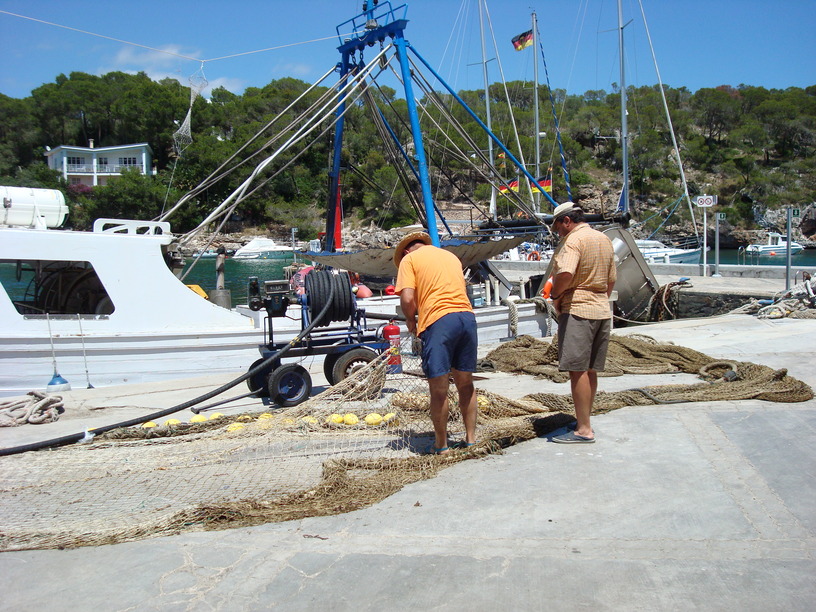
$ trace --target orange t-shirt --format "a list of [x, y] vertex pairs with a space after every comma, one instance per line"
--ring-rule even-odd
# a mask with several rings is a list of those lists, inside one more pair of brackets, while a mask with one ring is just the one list
[[455, 255], [448, 251], [431, 245], [425, 245], [403, 257], [398, 272], [396, 287], [397, 295], [405, 288], [413, 288], [418, 309], [417, 335], [444, 315], [454, 312], [471, 312], [472, 308], [466, 292], [466, 285], [461, 262]]

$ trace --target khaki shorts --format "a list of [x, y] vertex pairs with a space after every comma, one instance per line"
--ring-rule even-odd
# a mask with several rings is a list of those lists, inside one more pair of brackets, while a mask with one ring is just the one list
[[582, 318], [563, 312], [558, 319], [558, 349], [559, 371], [586, 371], [591, 370], [604, 371], [609, 338], [611, 330], [611, 319], [594, 320]]

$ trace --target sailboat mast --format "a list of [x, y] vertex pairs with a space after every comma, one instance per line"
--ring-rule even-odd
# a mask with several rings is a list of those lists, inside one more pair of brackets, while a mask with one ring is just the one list
[[[481, 42], [482, 62], [485, 98], [486, 114], [486, 122], [488, 129], [492, 131], [489, 86], [486, 53], [486, 49], [483, 18], [483, 10], [486, 0], [480, 0], [479, 5], [479, 15]], [[493, 220], [497, 219], [496, 189], [494, 184], [491, 184], [491, 194], [489, 211], [490, 215]], [[488, 134], [488, 158], [492, 168], [494, 165], [493, 142]]]
[[[535, 154], [535, 168], [534, 177], [537, 182], [540, 177], [540, 134], [539, 111], [539, 82], [538, 63], [537, 58], [539, 46], [538, 38], [537, 15], [533, 10], [531, 17], [532, 21], [533, 43], [534, 50], [533, 54], [534, 62], [534, 90], [533, 94], [534, 106]], [[537, 188], [534, 192], [534, 212], [540, 213], [540, 192]]]
[[622, 0], [618, 0], [617, 4], [618, 10], [619, 57], [620, 65], [621, 123], [622, 161], [623, 170], [622, 175], [623, 184], [622, 188], [620, 212], [625, 213], [629, 211], [629, 180], [628, 145], [627, 112], [627, 99], [625, 73], [624, 48], [624, 28], [623, 19]]

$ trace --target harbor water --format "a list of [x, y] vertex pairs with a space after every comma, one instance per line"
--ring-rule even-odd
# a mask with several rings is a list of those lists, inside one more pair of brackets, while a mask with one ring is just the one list
[[[247, 279], [255, 275], [261, 283], [266, 280], [285, 279], [284, 268], [292, 263], [292, 258], [287, 259], [247, 260], [227, 259], [225, 263], [225, 288], [231, 291], [232, 305], [245, 304], [247, 293]], [[201, 259], [184, 280], [185, 284], [198, 285], [206, 291], [214, 290], [216, 281], [215, 266], [215, 259]], [[816, 268], [816, 249], [807, 249], [791, 257], [792, 266]], [[719, 253], [719, 263], [723, 265], [745, 264], [744, 256], [738, 249], [721, 249]], [[759, 265], [786, 266], [786, 255], [764, 256], [753, 259], [751, 265]], [[708, 265], [713, 266], [715, 262], [715, 254], [713, 248], [708, 254]], [[191, 265], [188, 263], [184, 271]]]
[[[247, 286], [249, 277], [256, 276], [262, 287], [263, 281], [286, 279], [284, 268], [294, 263], [292, 257], [273, 259], [235, 259], [229, 258], [225, 261], [224, 272], [224, 289], [231, 291], [232, 306], [247, 303]], [[216, 258], [200, 259], [188, 273], [193, 261], [189, 257], [184, 269], [185, 276], [183, 282], [188, 285], [198, 285], [207, 292], [216, 288], [216, 273], [215, 268]]]

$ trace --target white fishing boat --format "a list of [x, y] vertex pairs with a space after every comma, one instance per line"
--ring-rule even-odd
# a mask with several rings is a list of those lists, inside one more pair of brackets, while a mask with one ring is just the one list
[[702, 250], [701, 248], [685, 249], [676, 247], [668, 246], [657, 240], [636, 239], [635, 243], [646, 261], [651, 264], [656, 263], [673, 263], [694, 264], [699, 263]]
[[263, 330], [253, 319], [220, 307], [200, 297], [181, 282], [167, 265], [174, 239], [168, 222], [97, 219], [92, 232], [59, 230], [68, 210], [60, 191], [16, 188], [7, 198], [6, 214], [0, 233], [0, 395], [13, 395], [44, 389], [55, 372], [76, 386], [104, 386], [197, 376], [206, 373], [244, 371], [257, 357], [257, 348], [264, 338]]
[[[21, 395], [33, 390], [46, 390], [56, 374], [76, 387], [106, 387], [124, 384], [186, 378], [206, 374], [243, 373], [259, 358], [259, 346], [265, 344], [264, 312], [254, 312], [244, 305], [230, 311], [206, 300], [183, 284], [168, 266], [175, 242], [168, 222], [98, 219], [91, 232], [58, 230], [69, 212], [61, 192], [55, 190], [10, 188], [7, 196], [0, 236], [0, 396]], [[479, 309], [477, 318], [480, 342], [494, 341], [512, 334], [506, 305]], [[275, 339], [287, 341], [301, 331], [301, 305], [292, 303], [286, 317], [274, 319]], [[518, 305], [518, 332], [542, 336], [547, 329], [534, 304]], [[395, 315], [400, 304], [397, 295], [356, 300], [356, 307], [372, 314]], [[384, 322], [373, 319], [367, 326], [374, 330]]]
[[790, 249], [791, 256], [803, 251], [804, 247], [795, 241], [789, 242], [788, 237], [775, 232], [768, 232], [768, 239], [766, 244], [752, 244], [745, 248], [746, 253], [757, 255], [786, 255]]
[[269, 238], [258, 237], [253, 239], [245, 245], [237, 250], [233, 256], [234, 259], [280, 259], [291, 258], [293, 255], [292, 247], [280, 244]]

